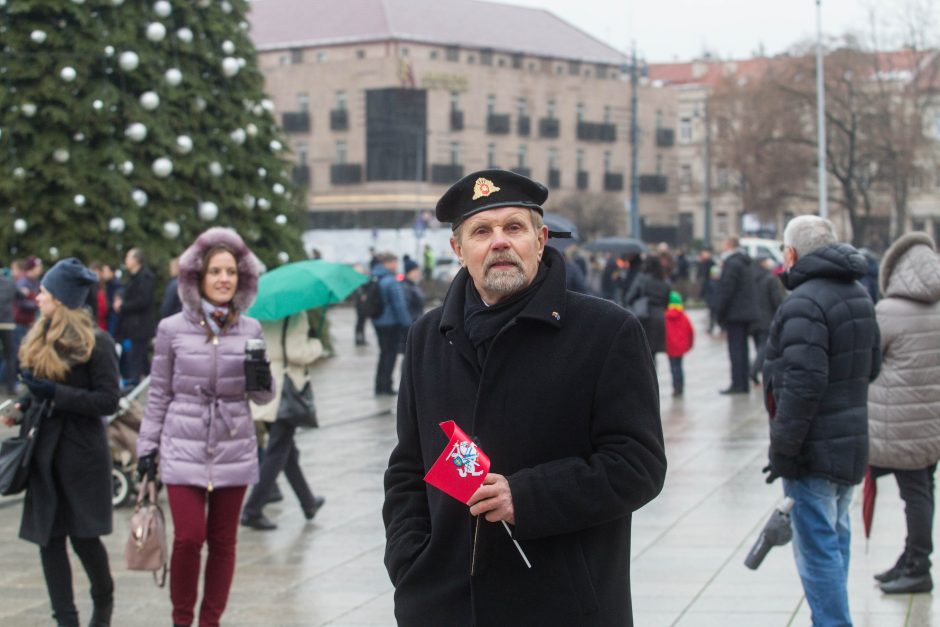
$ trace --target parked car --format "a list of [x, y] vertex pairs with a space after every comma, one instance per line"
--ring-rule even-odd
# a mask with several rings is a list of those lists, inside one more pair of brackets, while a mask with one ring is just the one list
[[778, 240], [748, 237], [741, 237], [740, 244], [752, 259], [759, 257], [768, 257], [772, 258], [777, 266], [782, 266], [784, 261], [782, 247], [782, 242]]

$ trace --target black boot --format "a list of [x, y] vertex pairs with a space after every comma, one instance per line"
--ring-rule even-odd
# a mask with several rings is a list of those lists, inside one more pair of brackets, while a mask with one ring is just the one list
[[901, 576], [906, 560], [907, 556], [906, 552], [902, 552], [894, 565], [890, 569], [874, 575], [874, 579], [881, 583], [892, 581]]
[[899, 576], [895, 579], [881, 584], [880, 589], [886, 594], [905, 594], [930, 592], [933, 587], [932, 579], [930, 573], [930, 560], [925, 557], [908, 557]]
[[113, 608], [113, 600], [106, 603], [96, 603], [93, 608], [92, 616], [88, 627], [110, 627]]

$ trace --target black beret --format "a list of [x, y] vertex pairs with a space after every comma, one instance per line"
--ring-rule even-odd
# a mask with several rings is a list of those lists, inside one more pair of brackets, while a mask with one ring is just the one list
[[543, 214], [542, 205], [548, 197], [548, 189], [543, 185], [526, 177], [510, 171], [498, 169], [486, 169], [469, 174], [451, 186], [436, 204], [436, 219], [441, 222], [449, 222], [455, 230], [466, 218], [482, 211], [503, 207], [516, 206], [533, 209]]

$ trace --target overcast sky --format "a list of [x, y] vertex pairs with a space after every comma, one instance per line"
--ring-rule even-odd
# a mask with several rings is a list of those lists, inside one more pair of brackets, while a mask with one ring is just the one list
[[[627, 51], [635, 39], [638, 56], [652, 62], [693, 59], [706, 50], [725, 58], [747, 58], [761, 47], [770, 55], [782, 52], [800, 41], [815, 40], [816, 26], [816, 0], [500, 0], [507, 3], [543, 8], [621, 51]], [[871, 32], [869, 7], [876, 6], [876, 23], [884, 35], [897, 34], [898, 18], [911, 0], [822, 0], [822, 22], [824, 35], [841, 35], [848, 31]], [[930, 0], [913, 0], [922, 3]]]

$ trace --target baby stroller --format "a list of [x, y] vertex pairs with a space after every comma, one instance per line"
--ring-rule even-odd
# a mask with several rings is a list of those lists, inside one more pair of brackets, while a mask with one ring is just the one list
[[108, 418], [107, 434], [112, 456], [112, 474], [113, 482], [112, 503], [115, 508], [123, 506], [133, 501], [136, 496], [136, 447], [137, 437], [144, 411], [143, 407], [137, 399], [149, 386], [149, 377], [147, 377], [120, 399], [118, 411]]

